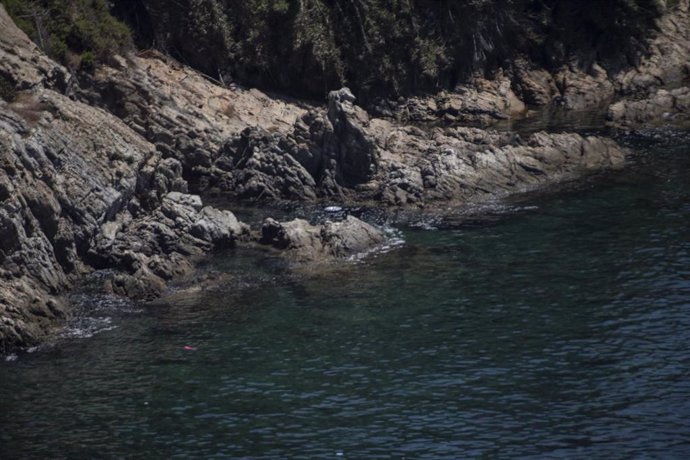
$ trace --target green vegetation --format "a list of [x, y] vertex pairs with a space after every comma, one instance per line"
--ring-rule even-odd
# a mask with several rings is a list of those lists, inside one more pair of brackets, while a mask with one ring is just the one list
[[131, 34], [127, 26], [113, 17], [110, 12], [110, 5], [104, 0], [1, 0], [17, 25], [50, 56], [73, 69], [92, 71], [98, 62], [104, 62], [113, 54], [132, 47]]
[[450, 88], [473, 73], [489, 73], [518, 55], [525, 56], [541, 66], [554, 67], [573, 62], [585, 69], [595, 61], [610, 69], [636, 63], [645, 37], [654, 28], [654, 21], [666, 8], [664, 0], [175, 0], [116, 0], [116, 8], [133, 26], [139, 38], [146, 37], [145, 47], [154, 45], [217, 79], [230, 76], [244, 83], [304, 96], [322, 97], [327, 90], [347, 84], [365, 101], [379, 95], [397, 95]]
[[301, 96], [321, 98], [328, 90], [349, 84], [363, 102], [380, 95], [391, 96], [450, 88], [475, 73], [487, 74], [500, 67], [510, 72], [509, 61], [522, 55], [541, 67], [553, 68], [570, 63], [586, 69], [596, 61], [611, 71], [637, 62], [645, 36], [654, 28], [654, 20], [677, 0], [187, 0], [1, 0], [20, 27], [50, 55], [74, 69], [92, 71], [98, 63], [131, 46], [131, 31], [111, 14], [111, 9], [132, 27], [141, 47], [155, 46], [221, 81], [231, 80]]

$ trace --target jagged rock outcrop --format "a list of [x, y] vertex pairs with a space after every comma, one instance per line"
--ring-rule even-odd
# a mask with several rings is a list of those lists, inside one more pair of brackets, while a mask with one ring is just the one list
[[0, 5], [0, 23], [4, 27], [0, 37], [0, 73], [16, 85], [17, 94], [8, 102], [0, 100], [0, 354], [15, 347], [31, 345], [43, 339], [70, 311], [60, 296], [84, 274], [94, 268], [114, 268], [132, 276], [122, 284], [116, 276], [112, 287], [116, 291], [144, 298], [160, 290], [163, 282], [189, 268], [191, 258], [219, 245], [231, 244], [244, 230], [231, 213], [201, 207], [199, 198], [185, 194], [188, 185], [181, 176], [183, 165], [174, 158], [163, 159], [154, 146], [113, 115], [99, 108], [72, 100], [61, 93], [55, 76], [66, 75], [64, 69], [46, 58], [7, 17]]
[[[624, 98], [609, 105], [608, 116], [611, 125], [616, 127], [631, 128], [651, 124], [684, 122], [690, 118], [690, 91], [686, 83], [690, 76], [690, 0], [679, 0], [672, 13], [665, 15], [658, 20], [659, 33], [648, 42], [648, 52], [635, 67], [616, 75], [614, 81], [617, 91]], [[676, 87], [681, 84], [685, 86]]]
[[[454, 124], [458, 123], [486, 126], [504, 119], [519, 117], [527, 113], [525, 104], [531, 107], [555, 107], [565, 110], [603, 110], [619, 98], [647, 98], [661, 88], [676, 84], [690, 78], [690, 1], [680, 0], [672, 7], [668, 7], [657, 21], [657, 28], [645, 41], [644, 52], [639, 51], [622, 65], [605, 68], [602, 63], [591, 59], [585, 62], [574, 57], [558, 66], [538, 64], [524, 56], [517, 56], [507, 63], [489, 79], [475, 77], [465, 85], [459, 85], [453, 90], [430, 96], [409, 98], [398, 101], [381, 101], [371, 105], [376, 114], [406, 122]], [[556, 62], [564, 61], [562, 57], [551, 61]], [[556, 54], [564, 54], [566, 50], [561, 50]]]
[[[610, 102], [617, 97], [646, 97], [660, 88], [680, 82], [690, 77], [690, 1], [680, 0], [657, 20], [657, 29], [647, 41], [644, 53], [639, 53], [635, 58], [636, 62], [628, 64], [618, 71], [608, 71], [594, 61], [584, 71], [576, 65], [565, 66], [550, 75], [541, 69], [525, 70], [524, 61], [517, 61], [517, 85], [523, 89], [518, 92], [527, 102], [533, 102], [537, 105], [547, 105], [554, 102], [567, 109], [576, 110], [596, 108]], [[554, 84], [558, 89], [558, 94], [553, 93]]]
[[617, 91], [623, 95], [645, 95], [661, 87], [679, 82], [690, 78], [690, 0], [678, 0], [673, 8], [669, 13], [662, 16], [657, 22], [658, 33], [647, 43], [647, 53], [642, 57], [637, 65], [618, 74], [614, 78]]
[[333, 128], [333, 133], [331, 149], [337, 166], [336, 174], [348, 185], [352, 185], [364, 182], [371, 178], [376, 172], [378, 161], [377, 155], [372, 141], [365, 131], [369, 124], [369, 117], [365, 111], [354, 104], [355, 97], [348, 88], [343, 88], [337, 91], [332, 91], [328, 97], [328, 118]]
[[270, 199], [303, 200], [342, 194], [344, 188], [367, 182], [375, 175], [378, 164], [378, 152], [371, 136], [367, 132], [370, 119], [363, 109], [353, 104], [354, 96], [347, 88], [330, 93], [327, 112], [315, 109], [304, 114], [294, 122], [292, 132], [271, 131], [258, 127], [250, 127], [228, 140], [213, 158], [212, 164], [206, 168], [197, 168], [202, 190], [219, 190], [240, 198], [253, 200]]
[[613, 141], [597, 137], [584, 137], [578, 134], [558, 134], [536, 133], [525, 139], [511, 133], [501, 133], [472, 128], [438, 128], [427, 134], [414, 127], [382, 127], [381, 131], [386, 133], [377, 140], [382, 148], [382, 173], [372, 185], [370, 192], [375, 199], [394, 205], [419, 204], [448, 200], [464, 202], [481, 200], [490, 196], [498, 196], [531, 189], [591, 171], [621, 167], [625, 160], [625, 152]]
[[248, 233], [248, 227], [238, 221], [231, 212], [203, 206], [200, 197], [176, 192], [169, 192], [163, 198], [160, 205], [151, 212], [135, 217], [128, 212], [120, 213], [117, 218], [102, 225], [89, 250], [90, 261], [97, 268], [114, 268], [120, 271], [109, 283], [110, 290], [118, 294], [139, 299], [149, 299], [157, 297], [164, 289], [167, 282], [193, 269], [192, 258], [210, 252], [213, 248], [234, 246], [237, 240]]
[[560, 106], [568, 110], [574, 110], [595, 109], [604, 105], [612, 100], [616, 94], [614, 85], [608, 75], [606, 70], [596, 63], [592, 63], [589, 67], [586, 72], [572, 66], [566, 67], [554, 75], [556, 85], [560, 90], [560, 94], [554, 102]]
[[103, 107], [121, 119], [131, 128], [152, 143], [164, 158], [175, 158], [182, 164], [184, 177], [192, 183], [193, 189], [199, 190], [208, 186], [206, 180], [223, 173], [214, 170], [214, 164], [226, 140], [239, 136], [242, 131], [248, 127], [260, 126], [270, 132], [286, 133], [291, 131], [296, 120], [307, 112], [308, 106], [270, 97], [255, 89], [226, 88], [213, 82], [196, 72], [155, 51], [150, 51], [139, 54], [113, 58], [119, 65], [99, 68], [89, 83], [89, 90], [77, 91], [79, 97], [86, 102]]
[[300, 200], [316, 199], [317, 195], [315, 179], [291, 153], [296, 153], [296, 144], [290, 139], [277, 133], [271, 133], [260, 127], [246, 129], [236, 137], [227, 142], [223, 147], [213, 166], [203, 178], [203, 189], [217, 189], [241, 199], [262, 200], [273, 200], [277, 199]]
[[201, 254], [220, 244], [230, 244], [242, 231], [233, 215], [210, 208], [197, 209], [198, 198], [180, 192], [186, 190], [186, 183], [180, 178], [181, 166], [174, 160], [161, 160], [154, 147], [107, 112], [75, 102], [51, 90], [37, 89], [21, 97], [34, 99], [31, 113], [0, 101], [0, 279], [0, 353], [11, 347], [35, 343], [46, 335], [55, 322], [68, 312], [59, 298], [81, 274], [94, 268], [116, 268], [132, 275], [139, 289], [129, 287], [115, 291], [138, 297], [148, 297], [160, 291], [166, 281], [190, 268], [190, 257]]
[[517, 95], [523, 100], [525, 104], [535, 107], [549, 106], [561, 96], [560, 90], [553, 75], [544, 68], [538, 67], [526, 59], [522, 58], [517, 58], [513, 65], [514, 69], [514, 73], [512, 85], [515, 89]]
[[655, 124], [687, 121], [690, 117], [690, 88], [682, 87], [671, 90], [660, 89], [652, 93], [649, 97], [638, 100], [621, 100], [611, 105], [608, 110], [608, 119], [612, 126], [624, 128], [632, 128], [648, 124]]
[[[225, 154], [215, 162], [215, 169], [224, 171], [224, 179], [215, 184], [222, 190], [230, 190], [241, 197], [257, 199], [307, 199], [336, 196], [345, 201], [374, 201], [391, 205], [428, 205], [438, 201], [469, 201], [532, 188], [594, 170], [620, 167], [624, 162], [624, 152], [612, 141], [596, 137], [583, 137], [577, 134], [556, 134], [538, 133], [524, 140], [516, 135], [475, 128], [455, 127], [420, 128], [398, 124], [384, 119], [371, 119], [353, 105], [348, 90], [332, 94], [327, 120], [313, 111], [299, 119], [292, 134], [269, 133], [258, 129], [248, 129], [238, 138], [226, 145]], [[361, 174], [356, 183], [348, 182], [346, 155], [357, 155]], [[347, 125], [336, 132], [333, 121]]]
[[657, 20], [657, 32], [647, 41], [646, 52], [638, 57], [639, 62], [633, 66], [629, 66], [618, 72], [608, 72], [596, 63], [590, 65], [587, 72], [571, 67], [557, 72], [554, 77], [561, 94], [558, 100], [565, 108], [578, 110], [596, 107], [611, 101], [618, 96], [644, 97], [667, 85], [678, 83], [690, 77], [690, 17], [689, 10], [690, 2], [686, 0], [679, 0], [675, 6]]
[[[100, 223], [111, 218], [127, 205], [128, 199], [134, 195], [138, 178], [137, 171], [153, 156], [153, 147], [128, 129], [118, 120], [104, 112], [72, 101], [53, 91], [38, 89], [21, 97], [32, 100], [31, 112], [25, 106], [17, 111], [11, 104], [0, 103], [0, 139], [2, 163], [0, 170], [1, 197], [0, 212], [3, 216], [2, 258], [0, 265], [2, 276], [0, 303], [0, 347], [33, 342], [46, 333], [52, 319], [65, 313], [55, 307], [61, 304], [57, 296], [72, 284], [70, 275], [85, 271], [83, 257]], [[45, 317], [45, 321], [34, 321], [37, 316]]]
[[487, 126], [498, 121], [521, 116], [526, 112], [526, 107], [523, 101], [519, 99], [512, 88], [511, 80], [501, 73], [491, 80], [480, 77], [474, 77], [468, 84], [458, 86], [452, 91], [445, 91], [430, 97], [413, 97], [405, 99], [391, 107], [378, 110], [381, 115], [407, 123], [435, 123], [442, 122], [446, 124], [470, 124], [480, 126]]
[[287, 222], [280, 222], [269, 218], [264, 221], [258, 243], [281, 250], [284, 255], [299, 262], [327, 262], [335, 259], [348, 257], [370, 250], [383, 243], [386, 239], [383, 231], [352, 216], [347, 216], [344, 220], [332, 222], [328, 221], [321, 225], [312, 225], [304, 219], [297, 219]]

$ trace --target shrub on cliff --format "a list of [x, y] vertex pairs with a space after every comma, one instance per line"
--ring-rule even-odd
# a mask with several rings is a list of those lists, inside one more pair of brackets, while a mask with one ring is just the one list
[[97, 62], [104, 62], [113, 54], [121, 52], [132, 47], [131, 33], [127, 26], [111, 15], [109, 3], [104, 0], [1, 0], [17, 25], [50, 56], [71, 68], [91, 71]]
[[519, 55], [525, 55], [541, 66], [555, 66], [575, 62], [585, 69], [596, 60], [610, 70], [636, 62], [644, 38], [653, 29], [654, 21], [673, 0], [183, 0], [115, 0], [116, 8], [132, 25], [145, 46], [157, 46], [181, 60], [220, 80], [230, 76], [244, 83], [301, 96], [323, 97], [329, 90], [348, 84], [364, 101], [378, 95], [398, 95], [449, 88], [474, 73], [489, 73]]

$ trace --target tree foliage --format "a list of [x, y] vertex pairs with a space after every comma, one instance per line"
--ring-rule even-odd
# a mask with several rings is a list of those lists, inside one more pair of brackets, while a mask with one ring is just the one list
[[112, 54], [124, 51], [132, 46], [131, 33], [128, 27], [110, 14], [110, 5], [104, 0], [2, 0], [3, 4], [18, 26], [51, 57], [70, 67], [89, 71], [94, 69], [96, 63], [106, 61]]
[[[525, 56], [540, 66], [557, 67], [566, 63], [586, 68], [596, 62], [611, 70], [635, 63], [647, 34], [653, 29], [655, 19], [676, 0], [134, 0], [112, 0], [115, 14], [131, 26], [142, 47], [154, 46], [222, 81], [232, 78], [243, 83], [298, 95], [320, 98], [329, 90], [347, 84], [365, 101], [376, 95], [399, 95], [450, 88], [474, 73], [489, 73], [499, 67], [506, 67], [515, 56]], [[2, 0], [19, 25], [52, 56], [70, 65], [89, 69], [130, 44], [129, 30], [110, 14], [110, 3], [105, 0]]]
[[612, 69], [633, 63], [644, 39], [666, 6], [664, 0], [175, 0], [117, 0], [120, 9], [148, 19], [137, 24], [139, 34], [149, 37], [149, 45], [157, 46], [214, 77], [229, 75], [242, 82], [304, 96], [322, 97], [325, 91], [345, 84], [350, 85], [363, 98], [376, 94], [396, 95], [451, 87], [472, 73], [490, 72], [517, 55], [523, 55], [543, 66], [559, 66], [566, 62], [586, 67], [596, 61]]

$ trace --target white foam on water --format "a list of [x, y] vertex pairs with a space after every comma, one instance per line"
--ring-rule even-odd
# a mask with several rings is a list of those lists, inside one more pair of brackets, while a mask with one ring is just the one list
[[118, 317], [122, 315], [140, 314], [145, 311], [140, 304], [135, 303], [128, 299], [108, 294], [85, 292], [73, 294], [71, 299], [76, 306], [76, 315], [69, 321], [58, 337], [65, 339], [79, 339], [90, 338], [97, 334], [115, 329], [119, 326], [114, 324], [113, 317]]
[[365, 251], [354, 254], [347, 258], [348, 261], [358, 262], [370, 257], [390, 252], [402, 246], [406, 243], [402, 237], [402, 233], [400, 230], [387, 226], [382, 229], [387, 238], [384, 242], [376, 246]]
[[412, 223], [411, 226], [417, 228], [424, 230], [431, 231], [439, 230], [437, 226], [440, 221], [440, 218], [431, 218]]
[[97, 334], [117, 328], [117, 326], [112, 324], [112, 317], [82, 317], [77, 319], [67, 326], [65, 330], [62, 332], [61, 337], [66, 338], [90, 338]]
[[144, 310], [130, 300], [120, 297], [108, 294], [82, 294], [73, 296], [73, 301], [78, 305], [90, 312], [106, 313], [116, 312], [118, 313], [135, 314], [144, 312]]
[[516, 207], [515, 206], [514, 211], [518, 212], [523, 211], [530, 211], [537, 210], [540, 208], [539, 207], [535, 205], [532, 205], [528, 206], [522, 206]]
[[17, 360], [18, 359], [18, 355], [14, 354], [10, 354], [10, 355], [5, 356], [5, 361], [8, 362], [12, 362]]

